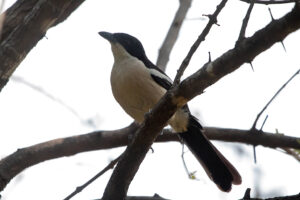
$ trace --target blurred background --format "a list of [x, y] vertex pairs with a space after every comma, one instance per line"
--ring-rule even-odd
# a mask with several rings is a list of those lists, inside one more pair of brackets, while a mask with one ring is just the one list
[[[118, 0], [103, 1], [89, 0], [84, 3], [64, 22], [48, 31], [45, 38], [39, 42], [17, 69], [10, 81], [0, 93], [0, 154], [2, 158], [21, 148], [57, 138], [87, 133], [96, 130], [112, 130], [122, 128], [130, 124], [132, 120], [113, 99], [110, 86], [110, 73], [113, 61], [109, 43], [98, 35], [98, 31], [125, 32], [135, 36], [142, 42], [149, 58], [155, 63], [158, 55], [158, 51], [164, 39], [179, 5], [179, 1], [169, 0], [130, 0], [126, 1]], [[242, 198], [247, 188], [252, 188], [251, 197], [270, 197], [278, 195], [290, 195], [299, 193], [299, 182], [300, 178], [299, 161], [277, 150], [260, 147], [256, 147], [257, 163], [253, 162], [253, 147], [246, 144], [218, 142], [212, 141], [236, 167], [243, 177], [242, 185], [233, 187], [231, 193], [223, 193], [210, 181], [201, 167], [189, 151], [185, 154], [186, 162], [191, 171], [196, 171], [197, 180], [188, 179], [181, 160], [182, 146], [178, 143], [153, 144], [154, 153], [149, 152], [130, 186], [128, 195], [152, 196], [156, 193], [165, 198], [174, 200], [219, 199], [237, 199]], [[257, 114], [275, 93], [299, 68], [300, 31], [288, 36], [284, 42], [286, 53], [279, 42], [253, 60], [254, 73], [247, 63], [206, 90], [204, 94], [193, 99], [190, 103], [191, 112], [198, 117], [204, 126], [245, 129], [250, 129]], [[2, 200], [33, 199], [62, 199], [102, 169], [122, 152], [124, 147], [110, 150], [89, 152], [45, 162], [27, 169], [12, 180], [2, 193]], [[211, 31], [194, 56], [184, 75], [185, 78], [196, 71], [208, 61], [208, 51], [214, 60], [235, 45], [248, 4], [240, 1], [229, 1], [218, 17], [218, 26], [214, 26]], [[276, 128], [280, 133], [299, 137], [300, 101], [300, 77], [298, 76], [286, 87], [265, 112], [258, 124], [259, 128], [267, 113], [269, 117], [262, 130], [275, 133]], [[182, 27], [178, 40], [172, 52], [166, 72], [171, 78], [175, 77], [178, 68], [189, 49], [208, 21], [202, 14], [212, 14], [220, 1], [216, 0], [206, 1], [194, 0]], [[272, 20], [268, 11], [269, 6], [275, 19], [281, 17], [292, 9], [293, 4], [272, 5], [274, 6], [255, 5], [245, 35], [250, 36], [257, 30], [262, 28]], [[96, 181], [73, 199], [93, 199], [100, 198], [112, 171], [110, 171]], [[13, 4], [14, 0], [6, 0], [4, 10]]]

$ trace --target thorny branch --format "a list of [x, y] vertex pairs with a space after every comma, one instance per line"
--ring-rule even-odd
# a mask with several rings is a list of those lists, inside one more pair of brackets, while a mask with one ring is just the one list
[[175, 77], [173, 86], [177, 86], [179, 84], [180, 80], [192, 57], [200, 45], [202, 41], [204, 41], [210, 30], [213, 25], [217, 23], [217, 17], [221, 11], [225, 6], [227, 2], [227, 0], [222, 0], [222, 1], [217, 7], [215, 11], [212, 15], [208, 15], [209, 19], [209, 21], [208, 23], [202, 32], [192, 46], [189, 51], [187, 55], [184, 59], [177, 72], [176, 77]]
[[[215, 83], [221, 78], [237, 69], [243, 64], [252, 60], [258, 55], [270, 47], [277, 42], [282, 40], [292, 32], [300, 28], [300, 5], [296, 3], [293, 10], [281, 18], [272, 22], [262, 29], [258, 31], [251, 37], [247, 38], [234, 48], [228, 51], [218, 58], [210, 63], [203, 66], [200, 70], [183, 81], [179, 85], [172, 88], [168, 91], [158, 103], [146, 116], [144, 121], [136, 133], [133, 142], [129, 144], [124, 153], [124, 157], [119, 161], [107, 185], [103, 196], [103, 200], [117, 199], [121, 199], [125, 198], [129, 186], [140, 165], [153, 142], [167, 122], [177, 109], [202, 92], [207, 87]], [[268, 37], [270, 32], [273, 37]]]

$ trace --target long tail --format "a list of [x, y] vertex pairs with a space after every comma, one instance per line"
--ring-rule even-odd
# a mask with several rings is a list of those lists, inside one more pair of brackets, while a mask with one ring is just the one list
[[188, 147], [201, 164], [212, 181], [218, 186], [220, 190], [227, 192], [231, 191], [232, 184], [241, 184], [242, 180], [240, 175], [233, 165], [226, 159], [206, 137], [202, 132], [202, 128], [198, 121], [197, 121], [191, 114], [189, 118], [188, 129], [186, 132], [179, 133], [179, 135], [184, 142]]

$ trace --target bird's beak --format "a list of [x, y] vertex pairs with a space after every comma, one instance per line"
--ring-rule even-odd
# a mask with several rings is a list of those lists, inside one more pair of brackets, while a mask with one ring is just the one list
[[114, 35], [111, 33], [103, 31], [99, 32], [100, 37], [101, 36], [110, 42], [114, 42], [115, 40]]

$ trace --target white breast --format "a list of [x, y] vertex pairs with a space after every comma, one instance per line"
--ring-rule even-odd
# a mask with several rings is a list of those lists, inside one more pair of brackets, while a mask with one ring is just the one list
[[144, 65], [141, 61], [133, 57], [128, 57], [127, 59], [123, 59], [120, 61], [115, 62], [111, 74], [111, 81], [112, 91], [115, 98], [124, 110], [132, 117], [138, 122], [142, 122], [144, 118], [144, 114], [150, 110], [159, 100], [164, 94], [166, 90], [155, 83], [150, 75], [149, 70]]

